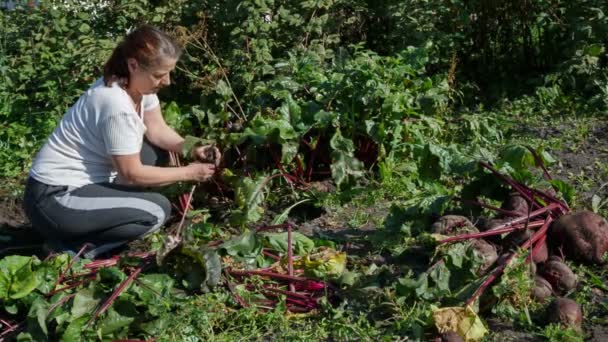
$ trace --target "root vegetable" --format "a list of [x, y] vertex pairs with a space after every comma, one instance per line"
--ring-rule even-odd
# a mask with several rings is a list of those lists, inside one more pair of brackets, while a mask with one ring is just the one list
[[503, 247], [509, 250], [513, 250], [519, 248], [522, 244], [531, 239], [533, 233], [530, 229], [520, 230], [514, 231], [510, 233], [504, 238]]
[[576, 276], [566, 264], [560, 261], [552, 259], [541, 265], [538, 273], [550, 283], [553, 289], [557, 291], [561, 294], [565, 293], [575, 288], [577, 284], [577, 280]]
[[464, 342], [463, 338], [455, 332], [453, 331], [447, 331], [449, 332], [444, 332], [441, 336], [441, 342]]
[[537, 250], [536, 248], [532, 257], [532, 261], [535, 263], [543, 263], [547, 261], [548, 257], [548, 247], [546, 241], [539, 241], [540, 245]]
[[536, 274], [537, 270], [537, 267], [535, 263], [533, 262], [529, 264], [530, 266], [530, 274]]
[[516, 216], [523, 216], [528, 215], [529, 209], [529, 205], [525, 198], [517, 193], [512, 193], [503, 203], [501, 208], [512, 212]]
[[477, 254], [483, 261], [482, 265], [479, 268], [476, 273], [480, 275], [484, 275], [497, 260], [498, 256], [497, 251], [494, 245], [484, 240], [479, 239], [477, 240], [472, 240], [470, 244], [470, 248], [474, 249]]
[[605, 253], [608, 249], [608, 224], [605, 219], [594, 213], [589, 211], [582, 211], [571, 214], [564, 215], [555, 221], [550, 232], [549, 238], [555, 250], [563, 250], [564, 254], [577, 260], [588, 262], [603, 263], [603, 258]]
[[582, 332], [582, 325], [583, 317], [581, 308], [574, 300], [558, 297], [553, 300], [546, 310], [546, 315], [545, 315], [547, 323], [558, 323], [564, 326], [570, 327], [579, 332]]
[[[490, 219], [481, 217], [483, 218], [480, 218], [477, 226], [481, 232], [489, 231], [493, 230], [493, 229], [502, 225], [510, 219], [508, 218], [494, 218]], [[485, 239], [495, 244], [501, 244], [501, 236], [499, 235], [487, 237]]]
[[552, 296], [553, 292], [552, 286], [547, 280], [542, 277], [537, 275], [535, 278], [535, 285], [532, 291], [532, 297], [541, 303], [545, 301], [548, 297]]
[[433, 233], [445, 235], [454, 235], [462, 233], [474, 233], [478, 232], [477, 228], [473, 225], [469, 219], [463, 216], [455, 215], [446, 215], [441, 217], [431, 226]]

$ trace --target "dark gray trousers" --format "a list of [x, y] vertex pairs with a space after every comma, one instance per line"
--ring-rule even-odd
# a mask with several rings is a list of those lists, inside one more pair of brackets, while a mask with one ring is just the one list
[[[30, 177], [26, 186], [24, 198], [24, 208], [35, 230], [41, 234], [57, 250], [76, 251], [86, 243], [90, 246], [85, 256], [90, 259], [157, 230], [163, 225], [170, 216], [171, 204], [165, 196], [136, 187], [108, 183], [92, 184], [70, 190], [68, 186], [54, 186], [45, 184]], [[142, 164], [161, 166], [167, 164], [168, 154], [145, 141], [141, 153]]]

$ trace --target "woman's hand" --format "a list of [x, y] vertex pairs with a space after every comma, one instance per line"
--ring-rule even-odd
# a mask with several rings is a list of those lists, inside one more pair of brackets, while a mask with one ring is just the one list
[[194, 181], [203, 182], [207, 181], [213, 177], [216, 171], [216, 165], [209, 163], [193, 162], [187, 166], [191, 173], [191, 179]]
[[211, 163], [215, 165], [215, 167], [219, 167], [221, 159], [221, 154], [219, 150], [216, 146], [212, 145], [203, 146], [194, 148], [192, 154], [195, 159], [202, 162], [207, 163]]

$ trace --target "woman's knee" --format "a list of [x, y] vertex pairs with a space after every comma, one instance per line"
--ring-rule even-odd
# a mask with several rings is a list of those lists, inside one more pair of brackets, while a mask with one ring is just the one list
[[150, 199], [160, 207], [162, 211], [159, 216], [159, 222], [156, 224], [160, 225], [164, 224], [169, 218], [171, 213], [171, 204], [169, 200], [163, 195], [159, 193], [152, 193], [152, 198]]

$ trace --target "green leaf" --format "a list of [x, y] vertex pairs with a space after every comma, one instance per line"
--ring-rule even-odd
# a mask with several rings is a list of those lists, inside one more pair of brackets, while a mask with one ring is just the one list
[[467, 341], [481, 341], [488, 331], [483, 322], [473, 310], [470, 306], [465, 307], [450, 307], [435, 309], [432, 314], [437, 330], [441, 333], [451, 331], [456, 333]]
[[90, 26], [88, 24], [84, 23], [83, 23], [79, 26], [78, 30], [82, 33], [86, 33], [90, 31]]
[[138, 282], [144, 285], [142, 287], [138, 284], [134, 288], [134, 293], [135, 291], [142, 301], [149, 303], [159, 299], [158, 294], [164, 295], [170, 292], [174, 285], [174, 279], [170, 276], [166, 274], [158, 274], [155, 273], [151, 274], [146, 274], [138, 276]]
[[187, 159], [191, 158], [192, 152], [192, 150], [196, 147], [213, 144], [213, 141], [189, 135], [188, 134], [185, 138], [184, 136], [184, 142], [182, 146], [182, 157], [186, 159]]
[[262, 248], [262, 244], [258, 240], [256, 235], [253, 231], [246, 230], [244, 233], [223, 243], [221, 246], [229, 255], [234, 256], [256, 256], [260, 253]]
[[302, 259], [297, 262], [298, 266], [303, 265], [306, 276], [323, 279], [337, 279], [346, 271], [347, 255], [343, 252], [338, 252], [330, 248], [321, 248], [318, 252], [305, 255]]
[[[313, 241], [304, 235], [298, 232], [292, 232], [292, 242], [294, 255], [304, 255], [311, 252], [314, 249], [315, 245]], [[271, 233], [263, 234], [268, 244], [272, 249], [284, 254], [288, 253], [287, 252], [288, 246], [288, 232], [283, 232], [279, 233]]]
[[271, 224], [274, 225], [278, 225], [284, 223], [288, 216], [291, 210], [300, 204], [310, 201], [312, 199], [305, 199], [295, 203], [289, 207], [285, 209], [282, 213], [274, 218]]
[[82, 341], [83, 336], [82, 335], [82, 331], [83, 331], [88, 320], [88, 317], [81, 317], [71, 321], [68, 325], [66, 329], [61, 337], [60, 342], [77, 342]]
[[37, 288], [40, 283], [40, 280], [32, 270], [32, 264], [36, 259], [33, 257], [29, 257], [14, 255], [12, 256], [8, 256], [0, 260], [0, 300], [5, 300], [9, 298], [14, 299], [18, 299], [24, 297]]
[[536, 163], [534, 156], [530, 150], [524, 146], [520, 145], [511, 145], [506, 147], [500, 152], [499, 156], [502, 162], [508, 164], [517, 172], [528, 171], [529, 167], [534, 167]]
[[206, 249], [203, 254], [203, 257], [205, 261], [205, 271], [206, 273], [204, 283], [207, 288], [204, 290], [208, 290], [218, 285], [221, 279], [222, 267], [221, 261], [219, 253], [215, 250], [211, 249]]
[[216, 93], [217, 93], [226, 99], [230, 98], [232, 94], [232, 91], [228, 85], [224, 80], [219, 80], [215, 88]]
[[71, 314], [75, 320], [87, 314], [94, 312], [101, 299], [99, 298], [95, 298], [95, 294], [94, 290], [87, 288], [78, 291], [73, 301], [73, 305], [71, 310]]
[[354, 157], [354, 144], [351, 139], [344, 138], [341, 134], [340, 130], [337, 130], [330, 141], [330, 145], [333, 150], [331, 154], [332, 158], [332, 163], [331, 167], [332, 177], [338, 186], [347, 181], [351, 177], [357, 178], [363, 176], [363, 163]]
[[163, 108], [163, 116], [166, 122], [169, 126], [177, 128], [179, 125], [182, 119], [182, 114], [180, 109], [176, 102], [172, 101]]
[[32, 333], [36, 337], [41, 338], [38, 335], [48, 336], [48, 330], [46, 322], [50, 306], [43, 296], [38, 296], [31, 305], [30, 309], [28, 313], [28, 331]]
[[563, 196], [563, 197], [565, 201], [569, 204], [570, 204], [574, 203], [574, 199], [576, 195], [576, 190], [569, 184], [564, 181], [556, 179], [554, 179], [548, 182]]
[[584, 49], [584, 54], [590, 56], [595, 57], [599, 57], [604, 52], [604, 48], [602, 45], [598, 44], [591, 44]]
[[112, 308], [110, 308], [99, 324], [98, 326], [102, 336], [110, 334], [122, 328], [130, 325], [135, 319], [135, 318], [122, 315]]
[[438, 180], [445, 173], [450, 172], [450, 163], [452, 159], [451, 153], [445, 149], [433, 144], [426, 144], [419, 154], [419, 170], [418, 170], [420, 177], [424, 180]]
[[267, 177], [260, 176], [255, 179], [245, 177], [237, 181], [235, 188], [235, 194], [236, 202], [240, 210], [238, 211], [233, 219], [237, 223], [243, 225], [250, 222], [255, 222], [261, 219], [264, 210], [262, 206], [264, 199], [264, 190], [267, 184]]

